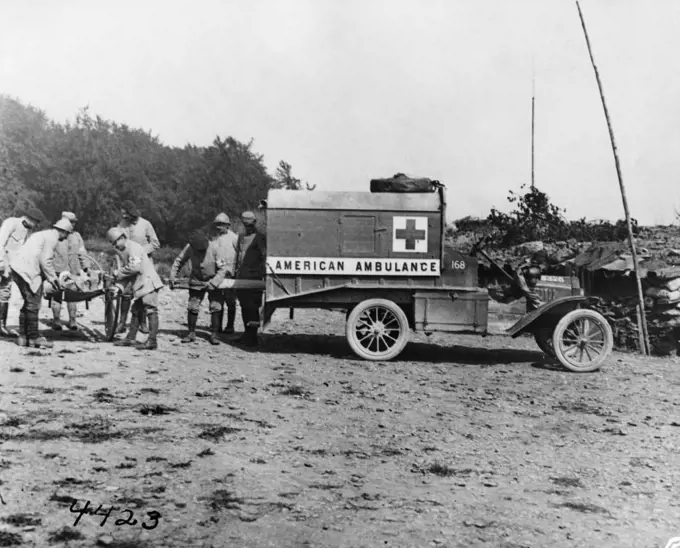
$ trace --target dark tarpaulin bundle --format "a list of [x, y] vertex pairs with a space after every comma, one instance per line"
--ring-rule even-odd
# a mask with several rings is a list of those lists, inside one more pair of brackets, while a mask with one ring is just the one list
[[435, 192], [437, 188], [444, 186], [438, 181], [432, 180], [428, 178], [411, 178], [402, 173], [399, 173], [390, 178], [374, 179], [370, 180], [370, 191], [374, 193], [388, 192], [399, 193], [420, 193]]

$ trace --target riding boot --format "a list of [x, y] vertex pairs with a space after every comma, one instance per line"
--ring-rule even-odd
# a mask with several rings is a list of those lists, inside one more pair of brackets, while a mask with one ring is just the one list
[[60, 321], [61, 309], [61, 303], [53, 299], [51, 305], [52, 312], [53, 316], [53, 321], [52, 328], [56, 331], [62, 331], [62, 326]]
[[[130, 324], [128, 332], [125, 338], [121, 340], [114, 342], [114, 346], [134, 346], [136, 343], [136, 338], [139, 326], [139, 313], [134, 309], [130, 319]], [[122, 308], [122, 302], [121, 305]]]
[[69, 318], [68, 327], [70, 330], [75, 331], [78, 329], [77, 322], [77, 304], [74, 302], [70, 302], [66, 304]]
[[149, 333], [149, 327], [147, 323], [147, 319], [146, 316], [142, 316], [141, 320], [140, 321], [139, 330], [142, 334], [146, 334]]
[[234, 302], [233, 304], [227, 305], [227, 324], [224, 330], [225, 333], [229, 334], [234, 333], [234, 325], [236, 313], [236, 307]]
[[24, 307], [21, 308], [19, 319], [19, 332], [17, 340], [17, 346], [28, 346], [28, 339], [27, 334], [28, 336], [26, 321], [26, 312]]
[[37, 310], [31, 310], [26, 312], [26, 328], [28, 332], [28, 346], [36, 348], [50, 348], [54, 345], [44, 337], [40, 335], [39, 326], [39, 314]]
[[187, 316], [188, 330], [188, 334], [180, 341], [183, 343], [188, 343], [196, 341], [196, 336], [195, 332], [198, 318], [198, 312], [188, 311]]
[[251, 316], [249, 308], [242, 305], [241, 308], [241, 313], [244, 330], [241, 336], [237, 340], [236, 342], [245, 344], [249, 338], [248, 326]]
[[159, 327], [159, 320], [157, 311], [154, 311], [147, 315], [149, 331], [149, 334], [146, 342], [137, 344], [137, 348], [141, 350], [157, 350], [157, 335]]
[[[120, 304], [120, 313], [119, 320], [118, 324], [116, 328], [116, 333], [120, 334], [125, 332], [127, 317], [130, 309], [131, 303], [131, 299], [123, 297]], [[132, 318], [131, 323], [132, 325]]]
[[0, 335], [7, 337], [15, 337], [19, 335], [13, 330], [9, 329], [7, 325], [7, 321], [9, 309], [9, 303], [5, 302], [0, 302]]
[[222, 312], [213, 312], [211, 315], [211, 333], [209, 339], [210, 344], [215, 345], [219, 345], [220, 343], [218, 336], [220, 329], [221, 324]]

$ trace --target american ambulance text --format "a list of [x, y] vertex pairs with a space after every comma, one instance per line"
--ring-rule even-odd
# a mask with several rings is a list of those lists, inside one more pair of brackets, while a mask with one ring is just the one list
[[267, 261], [270, 269], [277, 274], [316, 274], [327, 275], [378, 276], [438, 276], [440, 272], [440, 261], [432, 259], [371, 259], [349, 258], [271, 257]]

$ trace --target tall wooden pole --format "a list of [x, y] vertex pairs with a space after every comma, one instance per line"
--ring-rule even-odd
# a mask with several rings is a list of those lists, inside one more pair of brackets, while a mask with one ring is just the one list
[[618, 180], [620, 188], [628, 232], [629, 242], [631, 250], [638, 294], [640, 317], [644, 342], [642, 350], [645, 355], [650, 353], [649, 341], [644, 306], [644, 298], [642, 290], [637, 257], [631, 221], [626, 194], [619, 161], [615, 139], [606, 103], [602, 85], [598, 70], [595, 63], [583, 15], [578, 0], [576, 0], [576, 4], [584, 33], [585, 39], [591, 62], [596, 78], [607, 124], [613, 153]]
[[534, 152], [535, 120], [535, 76], [532, 72], [532, 100], [531, 123], [531, 188], [533, 189], [535, 186]]

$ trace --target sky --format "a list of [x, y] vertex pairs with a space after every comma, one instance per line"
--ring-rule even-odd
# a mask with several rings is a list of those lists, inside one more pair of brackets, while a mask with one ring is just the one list
[[[448, 219], [487, 215], [492, 206], [508, 211], [507, 193], [531, 182], [531, 96], [535, 89], [535, 185], [566, 211], [567, 218], [623, 219], [623, 207], [606, 121], [574, 0], [115, 0], [0, 0], [0, 92], [34, 105], [59, 122], [74, 119], [79, 108], [89, 106], [90, 113], [150, 131], [169, 146], [209, 145], [217, 135], [252, 143], [272, 174], [280, 159], [291, 163], [294, 175], [322, 190], [368, 190], [370, 179], [404, 173], [436, 179], [447, 185]], [[631, 214], [642, 224], [674, 224], [680, 205], [680, 1], [674, 0], [580, 0], [612, 122]]]

